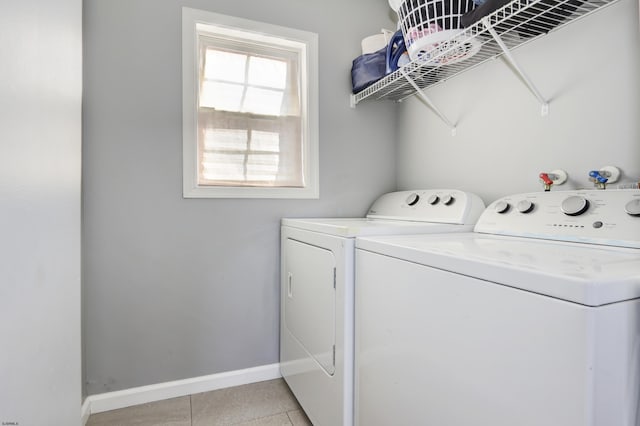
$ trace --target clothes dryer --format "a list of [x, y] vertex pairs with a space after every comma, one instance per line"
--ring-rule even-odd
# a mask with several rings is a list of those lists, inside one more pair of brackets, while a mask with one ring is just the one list
[[387, 193], [374, 202], [365, 218], [348, 218], [282, 219], [281, 238], [281, 335], [280, 358], [282, 375], [313, 424], [317, 426], [353, 425], [354, 292], [354, 270], [355, 236], [425, 233], [449, 233], [470, 231], [485, 206], [478, 196], [458, 190], [421, 190]]
[[356, 246], [356, 424], [363, 426], [407, 425], [576, 426], [640, 426], [640, 190], [586, 191], [532, 193], [506, 197], [491, 204], [479, 219], [474, 232], [444, 236], [424, 235], [357, 238]]

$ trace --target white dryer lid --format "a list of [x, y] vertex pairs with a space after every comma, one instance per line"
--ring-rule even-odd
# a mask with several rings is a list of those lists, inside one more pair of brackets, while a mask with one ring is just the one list
[[308, 218], [302, 219], [282, 218], [282, 225], [331, 235], [349, 238], [360, 236], [389, 235], [455, 232], [467, 232], [472, 230], [473, 225], [468, 225], [441, 223], [418, 222], [401, 220], [384, 220], [360, 218]]
[[574, 243], [471, 233], [463, 233], [452, 235], [416, 235], [369, 237], [356, 239], [356, 248], [500, 284], [589, 306], [597, 306], [631, 299], [640, 298], [640, 249], [599, 246]]

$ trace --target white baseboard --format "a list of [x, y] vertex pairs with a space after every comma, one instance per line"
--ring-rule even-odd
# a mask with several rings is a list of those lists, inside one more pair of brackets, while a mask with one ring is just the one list
[[82, 407], [81, 413], [84, 425], [90, 414], [98, 413], [130, 406], [198, 393], [279, 378], [282, 377], [280, 372], [279, 363], [244, 369], [187, 379], [168, 382], [94, 395], [87, 397]]
[[91, 413], [90, 408], [90, 402], [88, 398], [86, 398], [81, 408], [81, 426], [85, 426], [88, 420]]

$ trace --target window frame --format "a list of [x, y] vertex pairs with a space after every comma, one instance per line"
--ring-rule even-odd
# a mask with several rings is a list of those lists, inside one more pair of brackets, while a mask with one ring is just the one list
[[[319, 174], [318, 63], [318, 36], [314, 33], [216, 13], [183, 7], [182, 12], [182, 66], [183, 88], [183, 198], [284, 198], [315, 199], [319, 198]], [[292, 46], [304, 45], [300, 60], [300, 84], [302, 131], [301, 148], [303, 152], [302, 165], [305, 187], [233, 186], [212, 186], [198, 185], [198, 91], [199, 52], [198, 41], [199, 27], [208, 25], [232, 33], [241, 32], [252, 37], [257, 41], [264, 42], [275, 37], [282, 43], [291, 42]]]

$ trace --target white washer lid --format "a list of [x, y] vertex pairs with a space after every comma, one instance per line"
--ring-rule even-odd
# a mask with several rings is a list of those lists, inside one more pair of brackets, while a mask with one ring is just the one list
[[407, 234], [441, 233], [450, 232], [467, 232], [472, 230], [473, 225], [468, 225], [441, 223], [419, 222], [399, 220], [384, 220], [360, 218], [307, 218], [301, 219], [283, 218], [281, 225], [343, 237], [371, 236], [378, 235]]
[[452, 235], [413, 235], [360, 238], [355, 241], [357, 248], [468, 276], [589, 306], [597, 306], [631, 299], [640, 298], [640, 249], [611, 247], [513, 237], [467, 233]]

